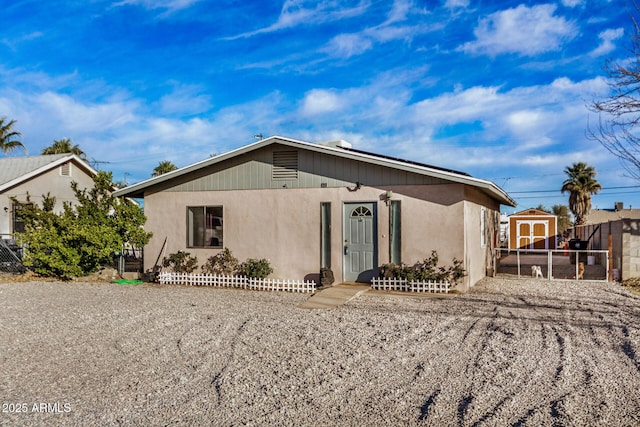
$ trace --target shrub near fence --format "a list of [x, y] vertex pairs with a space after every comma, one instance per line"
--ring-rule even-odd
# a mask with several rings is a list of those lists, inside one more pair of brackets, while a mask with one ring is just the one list
[[275, 279], [258, 279], [241, 276], [223, 276], [204, 274], [161, 272], [159, 276], [159, 282], [162, 284], [181, 284], [193, 286], [205, 286], [234, 288], [254, 290], [283, 291], [303, 293], [316, 291], [316, 285], [314, 281], [285, 280]]
[[377, 290], [398, 291], [413, 292], [448, 293], [451, 286], [449, 282], [439, 282], [429, 281], [425, 282], [407, 281], [406, 279], [392, 278], [373, 278], [371, 288]]

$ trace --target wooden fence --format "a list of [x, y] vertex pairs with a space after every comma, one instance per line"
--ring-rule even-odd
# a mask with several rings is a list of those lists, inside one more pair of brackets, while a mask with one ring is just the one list
[[434, 282], [430, 281], [426, 282], [421, 282], [407, 281], [406, 279], [388, 278], [373, 278], [371, 288], [377, 290], [397, 291], [429, 293], [448, 293], [451, 286], [449, 282]]
[[159, 280], [161, 284], [181, 284], [193, 286], [205, 286], [246, 289], [253, 290], [282, 291], [295, 292], [300, 293], [315, 292], [316, 286], [314, 281], [287, 280], [273, 279], [258, 279], [241, 276], [221, 276], [205, 274], [182, 273], [168, 272], [161, 272], [159, 276]]

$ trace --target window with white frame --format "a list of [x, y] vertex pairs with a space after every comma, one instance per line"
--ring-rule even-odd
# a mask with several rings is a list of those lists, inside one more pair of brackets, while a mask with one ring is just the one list
[[222, 206], [196, 206], [194, 207], [187, 207], [187, 247], [194, 248], [223, 248], [223, 210]]

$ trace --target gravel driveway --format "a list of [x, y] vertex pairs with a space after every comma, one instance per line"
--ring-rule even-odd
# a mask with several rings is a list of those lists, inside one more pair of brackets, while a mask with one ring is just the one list
[[586, 426], [640, 426], [640, 299], [616, 284], [533, 280], [485, 279], [467, 294], [435, 297], [401, 297], [369, 292], [334, 310], [304, 310], [296, 307], [309, 296], [291, 294], [175, 286], [72, 283], [0, 283], [0, 403], [0, 425], [309, 425]]

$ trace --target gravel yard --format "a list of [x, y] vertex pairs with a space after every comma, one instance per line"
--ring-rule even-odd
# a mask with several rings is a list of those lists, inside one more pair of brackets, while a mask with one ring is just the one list
[[369, 292], [334, 310], [304, 310], [297, 307], [308, 295], [172, 286], [42, 282], [0, 283], [0, 403], [0, 425], [351, 425], [389, 425], [640, 426], [640, 298], [613, 283], [486, 279], [464, 295], [411, 297]]

